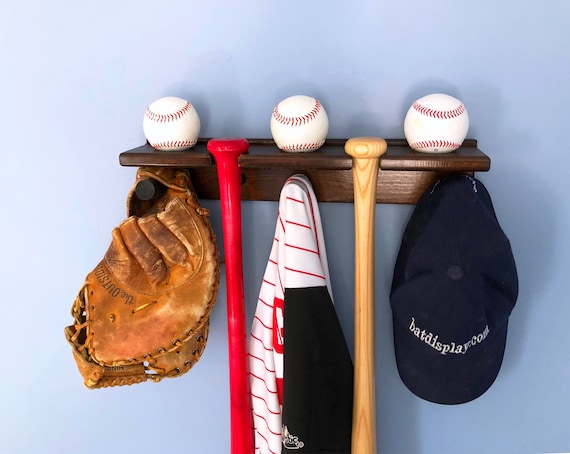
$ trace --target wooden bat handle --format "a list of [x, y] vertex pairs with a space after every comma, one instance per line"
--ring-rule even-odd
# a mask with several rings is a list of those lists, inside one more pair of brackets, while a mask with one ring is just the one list
[[355, 306], [354, 377], [352, 446], [352, 454], [365, 454], [376, 453], [375, 383], [374, 338], [374, 227], [377, 180], [380, 156], [386, 152], [387, 145], [384, 139], [372, 137], [350, 138], [345, 144], [345, 152], [353, 157], [353, 168], [355, 220]]
[[241, 174], [238, 164], [238, 157], [249, 150], [249, 142], [242, 138], [210, 139], [207, 144], [208, 151], [214, 156], [218, 175], [226, 268], [227, 314], [230, 393], [231, 454], [253, 454], [253, 431], [249, 380], [245, 306], [244, 299], [242, 247], [241, 200]]

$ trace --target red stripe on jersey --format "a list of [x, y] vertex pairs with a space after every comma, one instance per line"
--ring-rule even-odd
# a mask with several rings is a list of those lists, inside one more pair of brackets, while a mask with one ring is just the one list
[[275, 286], [275, 283], [271, 282], [268, 281], [264, 279], [263, 282], [269, 284], [267, 285]]
[[[282, 217], [280, 211], [278, 214], [278, 225], [282, 226], [281, 227], [282, 232], [285, 232], [285, 224]], [[275, 241], [279, 241], [277, 235], [274, 238]]]
[[311, 229], [311, 226], [304, 224], [299, 223], [292, 221], [285, 221], [289, 224], [303, 228], [310, 229]]
[[299, 203], [304, 204], [304, 201], [299, 199], [294, 198], [290, 196], [286, 196], [286, 199], [289, 200]]
[[287, 244], [286, 242], [285, 246], [288, 247], [302, 251], [303, 251], [319, 255], [318, 251], [316, 251], [291, 244]]
[[325, 277], [321, 275], [317, 274], [311, 273], [307, 271], [297, 269], [289, 268], [285, 267], [286, 270], [289, 271], [293, 272], [307, 275], [319, 278], [325, 280]]
[[272, 327], [268, 326], [256, 315], [255, 317], [254, 315], [254, 319], [258, 321], [262, 326], [268, 330], [272, 331], [273, 329]]
[[[309, 202], [311, 215], [313, 222], [314, 225], [317, 225], [315, 215], [315, 211], [314, 209], [312, 197], [309, 196], [308, 199]], [[320, 242], [318, 236], [318, 232], [316, 228], [314, 232], [317, 246], [317, 250], [319, 247]]]
[[256, 375], [252, 373], [250, 373], [251, 376], [260, 381], [263, 382], [267, 391], [272, 394], [276, 394], [279, 393], [275, 390], [271, 390], [268, 386], [267, 383], [263, 378]]
[[275, 435], [279, 435], [282, 433], [280, 432], [275, 432], [271, 430], [267, 421], [263, 416], [258, 414], [254, 412], [254, 415], [264, 421], [267, 425], [267, 430], [271, 433]]
[[275, 373], [275, 370], [268, 368], [263, 358], [250, 354], [248, 356], [263, 363], [264, 367], [267, 371], [271, 373]]
[[258, 302], [260, 302], [264, 305], [271, 309], [273, 309], [273, 307], [262, 299], [263, 298], [258, 298]]
[[269, 351], [273, 351], [273, 349], [272, 347], [268, 347], [266, 346], [261, 338], [254, 336], [256, 335], [251, 334], [251, 336], [252, 338], [260, 343], [261, 343], [262, 346], [264, 350]]

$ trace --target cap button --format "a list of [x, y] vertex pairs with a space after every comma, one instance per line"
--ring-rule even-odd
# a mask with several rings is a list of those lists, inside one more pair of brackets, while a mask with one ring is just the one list
[[447, 270], [447, 276], [452, 280], [457, 280], [455, 281], [462, 279], [464, 275], [464, 271], [462, 267], [457, 265], [451, 265]]

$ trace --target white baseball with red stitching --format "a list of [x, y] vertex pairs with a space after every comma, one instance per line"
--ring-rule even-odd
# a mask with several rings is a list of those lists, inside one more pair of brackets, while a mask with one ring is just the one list
[[303, 95], [294, 95], [283, 100], [274, 108], [270, 123], [271, 133], [276, 144], [281, 150], [289, 152], [308, 152], [315, 151], [323, 145], [327, 137], [329, 126], [328, 116], [320, 101], [312, 97]]
[[145, 113], [143, 121], [143, 128], [144, 134], [148, 142], [153, 148], [166, 151], [179, 151], [188, 149], [192, 147], [196, 144], [200, 130], [200, 119], [193, 105], [188, 101], [178, 97], [171, 96], [158, 99], [148, 106]]
[[415, 101], [409, 109], [404, 122], [404, 133], [410, 147], [416, 151], [428, 153], [446, 153], [454, 151], [461, 146], [468, 133], [469, 125], [469, 119], [467, 111], [463, 103], [459, 100], [449, 95], [436, 93], [425, 96]]

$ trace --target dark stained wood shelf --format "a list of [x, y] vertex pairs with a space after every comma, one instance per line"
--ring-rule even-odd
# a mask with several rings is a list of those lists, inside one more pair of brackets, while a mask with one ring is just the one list
[[[353, 202], [352, 157], [344, 152], [345, 139], [330, 139], [317, 151], [305, 153], [281, 152], [271, 139], [248, 139], [250, 143], [249, 152], [239, 157], [239, 165], [242, 172], [242, 200], [255, 200], [277, 201], [284, 183], [288, 177], [296, 173], [303, 173], [310, 179], [318, 200], [324, 202]], [[478, 149], [476, 140], [467, 139], [459, 149], [447, 154], [429, 154], [412, 151], [404, 139], [386, 139], [388, 146], [387, 152], [380, 159], [380, 167], [377, 186], [377, 203], [396, 203], [413, 204], [432, 183], [448, 174], [457, 173], [471, 174], [490, 170], [490, 158]], [[159, 151], [147, 144], [120, 154], [119, 161], [122, 166], [162, 166], [186, 168], [190, 171], [192, 181], [199, 198], [206, 199], [219, 199], [219, 192], [215, 160], [208, 152], [206, 146], [208, 139], [200, 139], [193, 149], [180, 152]]]

